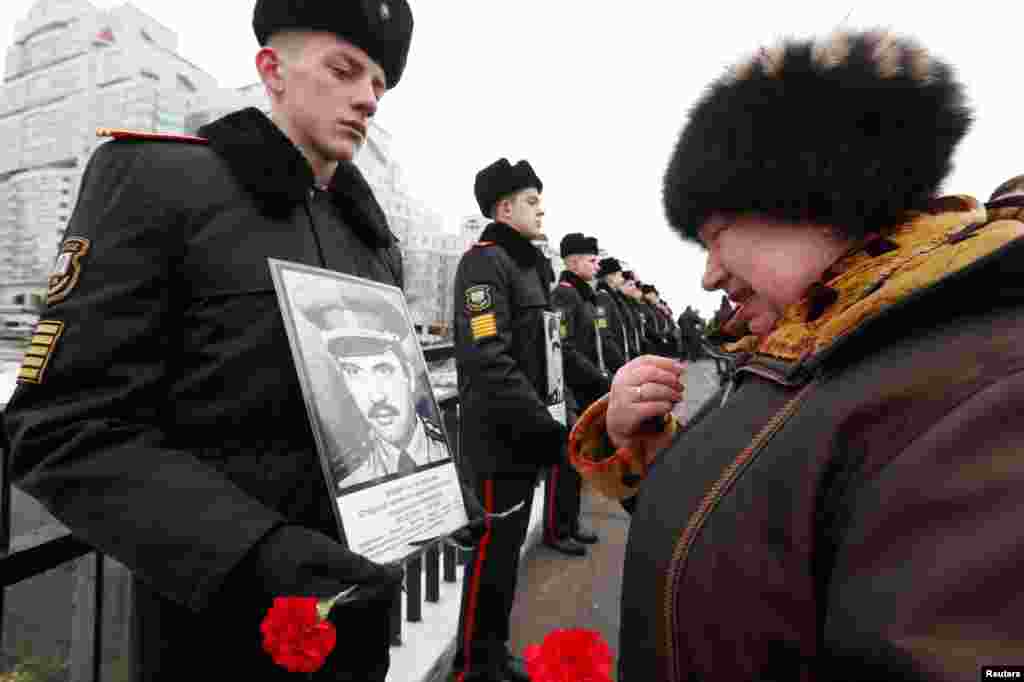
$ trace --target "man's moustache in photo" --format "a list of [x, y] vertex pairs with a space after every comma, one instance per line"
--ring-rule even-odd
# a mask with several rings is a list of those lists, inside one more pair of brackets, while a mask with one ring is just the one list
[[368, 417], [370, 419], [374, 419], [400, 416], [400, 411], [388, 402], [380, 402], [378, 403], [374, 403], [369, 412]]

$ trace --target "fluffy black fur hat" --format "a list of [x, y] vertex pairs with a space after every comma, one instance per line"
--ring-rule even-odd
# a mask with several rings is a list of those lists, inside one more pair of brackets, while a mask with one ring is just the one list
[[527, 188], [536, 188], [538, 192], [543, 192], [543, 184], [527, 161], [521, 160], [514, 166], [510, 164], [507, 158], [501, 158], [477, 173], [474, 185], [474, 192], [483, 216], [489, 216], [494, 206], [501, 198]]
[[564, 258], [571, 255], [598, 255], [599, 253], [597, 238], [587, 237], [580, 232], [566, 234], [560, 242], [560, 256]]
[[951, 68], [908, 39], [880, 32], [836, 33], [821, 41], [787, 42], [761, 51], [714, 82], [694, 107], [674, 149], [664, 178], [663, 199], [668, 222], [686, 238], [697, 239], [697, 230], [712, 213], [762, 212], [787, 221], [809, 221], [831, 225], [852, 237], [900, 223], [908, 210], [923, 208], [951, 169], [952, 152], [972, 121], [960, 84], [955, 81]]
[[364, 50], [385, 72], [388, 88], [394, 87], [399, 81], [405, 66], [413, 27], [412, 12], [406, 0], [257, 0], [254, 11], [253, 28], [260, 45], [265, 45], [273, 34], [287, 30], [315, 30], [331, 32]]
[[603, 258], [599, 263], [599, 270], [596, 277], [602, 278], [620, 271], [621, 273], [622, 269], [620, 262], [615, 258]]

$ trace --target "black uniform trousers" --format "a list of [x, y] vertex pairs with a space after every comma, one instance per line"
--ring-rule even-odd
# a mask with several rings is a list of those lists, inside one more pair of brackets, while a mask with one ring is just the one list
[[537, 474], [499, 474], [476, 482], [477, 494], [487, 512], [502, 512], [521, 502], [525, 502], [524, 508], [508, 517], [487, 522], [485, 534], [476, 546], [464, 573], [463, 596], [455, 668], [456, 672], [476, 672], [487, 671], [497, 678], [505, 663], [510, 630], [509, 619], [516, 590], [519, 556], [528, 529]]
[[[568, 443], [564, 443], [562, 454], [559, 462], [547, 468], [545, 475], [544, 517], [544, 540], [548, 541], [573, 535], [578, 531], [581, 505], [582, 478], [568, 460]], [[568, 428], [570, 433], [575, 424], [577, 416], [571, 409], [568, 413]]]
[[554, 540], [575, 534], [578, 529], [581, 504], [582, 479], [573, 466], [569, 463], [567, 450], [563, 449], [563, 460], [548, 468], [546, 473], [544, 506], [544, 540]]

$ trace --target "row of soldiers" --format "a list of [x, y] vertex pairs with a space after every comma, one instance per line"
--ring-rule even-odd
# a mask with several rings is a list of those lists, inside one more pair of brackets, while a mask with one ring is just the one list
[[[678, 355], [678, 329], [671, 309], [654, 285], [641, 281], [632, 270], [624, 270], [619, 260], [613, 257], [599, 258], [598, 239], [579, 233], [570, 233], [561, 240], [560, 254], [566, 264], [559, 281], [559, 287], [575, 289], [579, 294], [579, 299], [571, 299], [574, 309], [558, 308], [563, 315], [576, 316], [583, 314], [577, 310], [585, 306], [592, 326], [598, 331], [592, 350], [602, 372], [613, 374], [630, 359], [646, 354], [662, 355], [672, 357]], [[555, 301], [565, 299], [556, 290]]]
[[[545, 481], [543, 544], [569, 556], [585, 556], [598, 536], [580, 524], [581, 477], [568, 462], [567, 437], [578, 417], [610, 391], [612, 378], [625, 363], [642, 355], [679, 356], [681, 338], [671, 310], [653, 285], [642, 281], [613, 257], [602, 258], [597, 239], [579, 232], [567, 234], [558, 245], [565, 267], [557, 279], [548, 257], [534, 245], [543, 240], [543, 183], [526, 160], [513, 164], [503, 157], [477, 173], [474, 190], [481, 212], [492, 220], [474, 246], [461, 259], [455, 278], [455, 338], [460, 400], [460, 467], [467, 473], [485, 510], [494, 514], [522, 504], [523, 510], [499, 521], [489, 521], [466, 570], [456, 669], [462, 682], [528, 681], [522, 662], [508, 650], [509, 618], [516, 590], [519, 552], [526, 534], [534, 490], [541, 479]], [[560, 346], [561, 372], [552, 370], [548, 348]], [[557, 319], [557, 333], [550, 332]]]

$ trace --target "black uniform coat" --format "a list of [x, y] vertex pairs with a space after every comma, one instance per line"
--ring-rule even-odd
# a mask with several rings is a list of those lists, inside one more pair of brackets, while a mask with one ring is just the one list
[[596, 295], [599, 307], [603, 309], [606, 323], [601, 329], [602, 337], [605, 341], [605, 358], [607, 371], [612, 375], [631, 358], [630, 352], [629, 331], [626, 324], [626, 320], [622, 302], [618, 298], [619, 294], [606, 284], [602, 282], [598, 284]]
[[643, 354], [641, 340], [640, 321], [632, 300], [624, 294], [620, 292], [612, 292], [620, 306], [620, 309], [623, 314], [623, 321], [627, 329], [628, 337], [628, 359], [632, 359]]
[[[327, 191], [315, 190], [309, 165], [287, 138], [261, 113], [251, 108], [212, 123], [201, 130], [210, 145], [169, 141], [119, 140], [99, 146], [88, 165], [66, 237], [88, 240], [88, 252], [79, 260], [79, 279], [64, 299], [49, 306], [41, 317], [64, 325], [40, 382], [19, 385], [5, 413], [5, 424], [12, 444], [14, 482], [41, 502], [79, 537], [123, 563], [160, 596], [196, 613], [206, 608], [234, 566], [271, 530], [288, 521], [338, 536], [267, 261], [271, 257], [326, 268], [402, 286], [400, 253], [369, 187], [354, 165], [342, 163]], [[194, 619], [197, 633], [204, 630], [201, 614]]]
[[607, 373], [601, 371], [598, 361], [598, 318], [596, 293], [589, 284], [570, 271], [562, 271], [559, 282], [552, 294], [552, 306], [563, 315], [563, 359], [565, 370], [565, 379], [577, 401], [580, 412], [610, 390], [610, 380]]
[[547, 368], [543, 313], [550, 310], [550, 287], [553, 276], [549, 263], [542, 253], [512, 227], [495, 221], [484, 230], [480, 241], [463, 256], [456, 271], [454, 291], [454, 327], [461, 412], [461, 454], [479, 480], [503, 473], [534, 473], [559, 458], [566, 436], [565, 428], [550, 415], [544, 399], [547, 394]]

